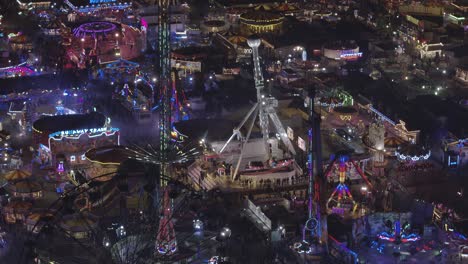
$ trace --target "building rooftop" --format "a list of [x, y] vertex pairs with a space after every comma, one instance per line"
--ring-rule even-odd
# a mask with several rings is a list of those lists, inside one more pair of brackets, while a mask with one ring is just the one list
[[96, 112], [86, 114], [63, 115], [49, 116], [43, 117], [34, 122], [33, 127], [36, 131], [42, 132], [47, 131], [48, 133], [52, 133], [61, 131], [85, 129], [98, 128], [104, 127], [106, 122], [106, 118], [103, 114]]

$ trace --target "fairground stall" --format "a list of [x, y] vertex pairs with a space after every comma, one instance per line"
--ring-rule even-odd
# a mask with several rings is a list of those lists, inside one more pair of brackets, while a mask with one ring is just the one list
[[119, 129], [110, 126], [110, 119], [101, 114], [96, 112], [86, 114], [64, 115], [44, 117], [33, 123], [33, 135], [34, 143], [38, 148], [38, 156], [42, 165], [53, 167], [59, 172], [64, 172], [66, 167], [71, 168], [78, 167], [87, 163], [85, 152], [89, 149], [107, 145], [119, 145]]

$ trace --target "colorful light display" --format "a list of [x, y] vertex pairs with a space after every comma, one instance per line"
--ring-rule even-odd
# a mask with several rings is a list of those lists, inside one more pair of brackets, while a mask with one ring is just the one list
[[362, 57], [363, 53], [361, 52], [347, 51], [345, 51], [340, 54], [340, 58], [344, 60], [356, 60], [361, 57]]
[[422, 238], [418, 235], [413, 233], [409, 233], [409, 235], [407, 232], [409, 228], [409, 224], [406, 224], [403, 228], [403, 230], [401, 227], [399, 219], [397, 222], [396, 220], [393, 228], [392, 233], [389, 234], [388, 232], [383, 232], [378, 235], [378, 238], [384, 240], [398, 244], [400, 243], [404, 243], [417, 241]]
[[10, 78], [8, 77], [25, 76], [30, 76], [37, 75], [38, 73], [37, 69], [35, 69], [25, 63], [23, 63], [18, 65], [9, 67], [1, 68], [0, 69], [0, 77], [5, 77]]
[[116, 134], [116, 132], [118, 137], [117, 140], [117, 144], [120, 145], [119, 129], [117, 128], [110, 128], [105, 127], [101, 128], [95, 128], [87, 129], [73, 130], [61, 131], [53, 133], [49, 135], [48, 144], [48, 148], [45, 146], [43, 147], [50, 151], [51, 147], [51, 142], [52, 140], [57, 141], [61, 141], [65, 138], [70, 139], [78, 139], [82, 136], [86, 134], [87, 134], [89, 138], [92, 138], [102, 136], [112, 136]]
[[89, 3], [92, 4], [98, 4], [109, 3], [113, 3], [117, 1], [115, 0], [90, 0]]
[[327, 202], [327, 208], [331, 208], [332, 212], [337, 213], [344, 214], [345, 209], [351, 212], [355, 211], [357, 207], [357, 203], [354, 200], [348, 188], [344, 182], [346, 177], [346, 166], [347, 156], [340, 156], [339, 161], [339, 183], [331, 195]]
[[428, 160], [431, 155], [431, 151], [429, 150], [426, 154], [420, 155], [405, 155], [404, 153], [400, 153], [397, 149], [395, 152], [396, 157], [401, 161], [414, 161], [412, 162]]
[[74, 29], [73, 32], [74, 36], [82, 38], [82, 37], [89, 36], [95, 37], [100, 34], [106, 35], [112, 32], [117, 29], [116, 25], [112, 23], [108, 22], [88, 22], [90, 23], [85, 23]]

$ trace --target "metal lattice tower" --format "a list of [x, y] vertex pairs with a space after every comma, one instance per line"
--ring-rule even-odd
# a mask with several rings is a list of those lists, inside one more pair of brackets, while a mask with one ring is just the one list
[[[309, 116], [308, 145], [307, 156], [307, 169], [309, 182], [308, 191], [308, 219], [304, 226], [303, 235], [303, 241], [307, 242], [311, 245], [323, 242], [322, 232], [320, 206], [320, 190], [318, 182], [316, 178], [317, 176], [314, 172], [314, 168], [315, 160], [320, 160], [314, 155], [320, 155], [317, 150], [316, 145], [318, 139], [314, 139], [314, 134], [320, 133], [320, 129], [318, 127], [318, 131], [314, 131], [317, 127], [315, 121], [314, 106], [315, 96], [315, 92], [312, 88], [309, 92], [307, 106], [308, 104]], [[316, 165], [321, 167], [321, 164]]]
[[159, 227], [156, 242], [156, 253], [165, 256], [173, 254], [177, 251], [177, 242], [174, 228], [173, 224], [171, 220], [172, 216], [172, 211], [171, 200], [169, 196], [169, 191], [167, 187], [164, 193], [162, 203], [162, 209], [160, 218], [159, 223]]
[[258, 48], [261, 43], [261, 39], [256, 36], [250, 36], [247, 41], [248, 45], [252, 48], [254, 75], [255, 86], [257, 94], [258, 111], [260, 124], [264, 141], [265, 141], [266, 150], [268, 151], [268, 146], [267, 142], [269, 135], [269, 122], [267, 114], [265, 110], [266, 104], [265, 95], [262, 93], [264, 89], [264, 80], [261, 66], [260, 65], [259, 55]]
[[[170, 0], [158, 0], [158, 51], [159, 73], [159, 83], [158, 87], [161, 95], [161, 104], [159, 122], [159, 131], [161, 163], [161, 175], [168, 176], [167, 159], [167, 154], [169, 150], [170, 135], [171, 129], [171, 96], [172, 98], [171, 87], [172, 83], [170, 54], [171, 50], [170, 43]], [[161, 185], [166, 185], [162, 181]]]
[[168, 164], [168, 159], [170, 148], [170, 139], [172, 123], [171, 103], [172, 101], [172, 87], [173, 83], [171, 71], [171, 51], [170, 12], [171, 0], [158, 0], [158, 51], [159, 73], [159, 89], [161, 97], [161, 104], [159, 122], [160, 156], [161, 168], [160, 172], [161, 176], [160, 186], [164, 193], [161, 203], [162, 204], [160, 221], [156, 241], [156, 254], [163, 254], [161, 255], [171, 254], [177, 251], [177, 246], [174, 228], [171, 221], [172, 213], [172, 204], [168, 194], [169, 190], [167, 186], [167, 178], [169, 173]]

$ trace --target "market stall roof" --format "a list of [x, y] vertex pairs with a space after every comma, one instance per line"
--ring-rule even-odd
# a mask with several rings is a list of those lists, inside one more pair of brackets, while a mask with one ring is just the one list
[[33, 129], [40, 132], [47, 131], [51, 133], [62, 131], [71, 130], [87, 129], [104, 127], [106, 123], [106, 117], [102, 114], [97, 112], [93, 112], [88, 114], [59, 115], [42, 117], [42, 118], [34, 122]]

